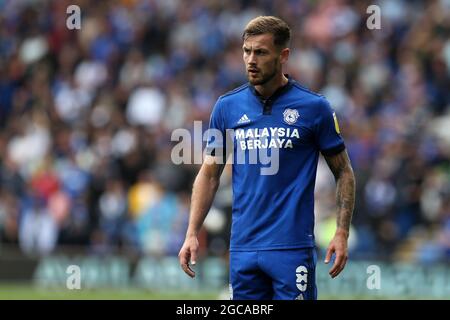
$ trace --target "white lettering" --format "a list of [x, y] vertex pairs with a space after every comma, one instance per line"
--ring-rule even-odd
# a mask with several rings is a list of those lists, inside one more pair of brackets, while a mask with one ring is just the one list
[[79, 266], [75, 265], [71, 265], [66, 269], [66, 273], [70, 275], [67, 279], [66, 283], [66, 287], [70, 290], [79, 289], [77, 290], [81, 289], [81, 270]]
[[275, 139], [272, 139], [271, 141], [270, 139], [269, 148], [276, 148], [277, 146], [277, 145], [275, 141]]
[[66, 26], [69, 30], [73, 30], [75, 29], [80, 30], [81, 28], [81, 10], [79, 6], [75, 5], [71, 5], [67, 7], [66, 12], [67, 14], [71, 14], [66, 20]]
[[270, 127], [271, 135], [274, 136], [276, 135], [277, 128]]
[[381, 8], [377, 5], [371, 5], [367, 7], [366, 13], [371, 14], [368, 18], [366, 22], [366, 25], [369, 30], [380, 29], [381, 29]]
[[285, 148], [293, 148], [292, 140], [290, 139], [288, 139], [284, 147]]
[[380, 290], [381, 288], [381, 271], [379, 266], [375, 265], [370, 265], [369, 267], [368, 265], [366, 272], [370, 275], [366, 281], [366, 285], [369, 290], [375, 290], [373, 289]]
[[307, 285], [307, 281], [308, 271], [306, 267], [304, 266], [298, 266], [296, 270], [296, 277], [297, 275], [296, 285], [299, 290], [303, 292], [306, 291]]
[[263, 142], [261, 146], [262, 148], [266, 149], [268, 146], [268, 138], [266, 138]]

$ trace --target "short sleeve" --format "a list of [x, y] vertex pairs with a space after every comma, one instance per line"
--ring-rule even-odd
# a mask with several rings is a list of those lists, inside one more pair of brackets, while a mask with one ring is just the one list
[[328, 101], [323, 97], [318, 104], [318, 109], [319, 113], [318, 118], [318, 122], [316, 126], [316, 139], [318, 147], [321, 153], [325, 156], [329, 156], [334, 155], [339, 153], [345, 149], [344, 141], [341, 135], [339, 126], [337, 116], [335, 112], [331, 107]]
[[224, 122], [222, 107], [223, 109], [223, 102], [220, 98], [214, 106], [211, 114], [207, 136], [206, 154], [214, 156], [225, 155], [225, 150], [224, 146], [226, 145], [225, 140], [225, 120]]

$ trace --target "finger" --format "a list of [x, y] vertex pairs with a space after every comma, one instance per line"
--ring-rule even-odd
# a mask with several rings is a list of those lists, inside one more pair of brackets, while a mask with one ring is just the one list
[[195, 276], [195, 272], [190, 268], [189, 264], [186, 264], [182, 266], [183, 269], [186, 274], [192, 278], [196, 277]]
[[183, 248], [180, 252], [179, 255], [179, 260], [180, 266], [182, 266], [188, 263], [189, 255], [190, 257], [189, 251]]
[[191, 268], [187, 262], [182, 264], [181, 265], [181, 266], [183, 270], [186, 274], [192, 278], [196, 277], [195, 276], [195, 273]]
[[337, 272], [338, 272], [340, 267], [341, 267], [342, 260], [342, 256], [336, 256], [336, 258], [332, 267], [329, 271], [329, 273], [331, 277], [335, 277]]
[[335, 273], [340, 267], [342, 263], [344, 258], [343, 254], [339, 253], [340, 254], [336, 254], [336, 258], [334, 262], [332, 267], [329, 272], [329, 273], [332, 277]]
[[190, 261], [192, 265], [195, 265], [197, 260], [197, 248], [191, 248], [191, 261]]
[[331, 278], [335, 278], [339, 275], [342, 270], [341, 266], [340, 268], [339, 266], [331, 275], [330, 273]]
[[331, 274], [331, 270], [330, 272], [332, 277], [334, 278], [340, 274], [341, 272], [345, 267], [346, 263], [348, 259], [347, 256], [344, 255], [341, 259], [340, 263], [337, 265], [336, 270], [334, 270]]
[[182, 250], [184, 251], [180, 252], [179, 258], [180, 262], [180, 265], [185, 273], [191, 277], [195, 277], [195, 273], [190, 267], [188, 261], [189, 261], [190, 253], [189, 251]]
[[334, 248], [335, 247], [331, 246], [329, 247], [328, 247], [326, 255], [325, 260], [324, 259], [325, 264], [328, 264], [331, 259], [332, 255], [333, 251], [334, 253]]
[[338, 276], [343, 270], [345, 267], [346, 263], [348, 259], [346, 256], [343, 261], [343, 262], [338, 270], [335, 274], [334, 277]]

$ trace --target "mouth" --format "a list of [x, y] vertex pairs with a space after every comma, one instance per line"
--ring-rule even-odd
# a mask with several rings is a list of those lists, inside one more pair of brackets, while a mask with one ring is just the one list
[[260, 72], [256, 69], [247, 69], [248, 74], [253, 75], [253, 76], [259, 73]]

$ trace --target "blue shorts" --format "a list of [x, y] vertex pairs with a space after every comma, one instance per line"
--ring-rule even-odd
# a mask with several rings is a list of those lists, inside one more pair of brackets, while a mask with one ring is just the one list
[[230, 251], [230, 289], [231, 299], [236, 300], [317, 300], [317, 290], [315, 280], [315, 270], [317, 258], [316, 252], [314, 248], [304, 248], [300, 249], [272, 250], [248, 251]]

